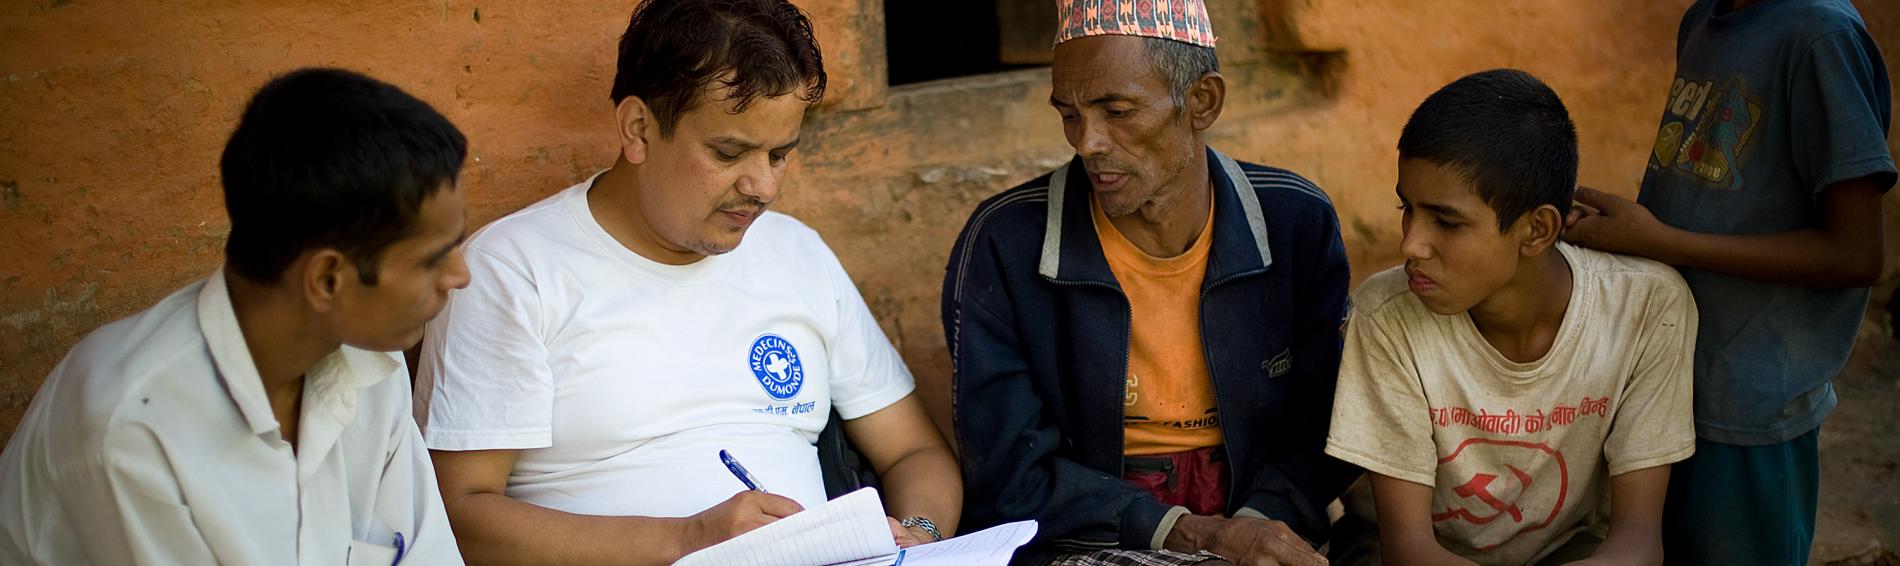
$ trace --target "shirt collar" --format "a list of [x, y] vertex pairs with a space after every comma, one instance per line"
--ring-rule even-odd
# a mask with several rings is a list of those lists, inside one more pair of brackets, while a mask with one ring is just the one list
[[[1213, 212], [1209, 226], [1211, 245], [1204, 288], [1234, 277], [1262, 272], [1273, 264], [1265, 219], [1258, 193], [1237, 161], [1209, 147], [1205, 149], [1213, 192]], [[1047, 217], [1038, 270], [1043, 277], [1057, 281], [1085, 281], [1117, 285], [1092, 226], [1091, 186], [1078, 156], [1052, 173], [1048, 190]]]
[[[279, 425], [263, 387], [262, 380], [238, 322], [231, 300], [225, 270], [221, 268], [207, 279], [198, 296], [198, 315], [200, 327], [220, 378], [254, 434], [261, 434], [278, 429]], [[398, 373], [405, 366], [390, 353], [374, 352], [343, 346], [311, 367], [306, 374], [305, 392], [312, 396], [304, 400], [306, 407], [328, 407], [333, 399], [342, 401], [344, 412], [354, 412], [354, 390], [374, 385]]]

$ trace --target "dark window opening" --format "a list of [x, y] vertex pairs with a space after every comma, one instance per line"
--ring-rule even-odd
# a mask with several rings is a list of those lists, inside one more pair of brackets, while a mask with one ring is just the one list
[[1048, 65], [1050, 60], [1055, 30], [1055, 4], [1049, 0], [945, 0], [931, 1], [909, 0], [884, 0], [889, 81], [892, 86]]

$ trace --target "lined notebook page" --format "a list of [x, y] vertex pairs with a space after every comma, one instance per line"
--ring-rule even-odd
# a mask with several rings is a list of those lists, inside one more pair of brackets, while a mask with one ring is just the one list
[[951, 565], [966, 566], [994, 565], [1006, 566], [1017, 548], [1030, 541], [1037, 531], [1037, 521], [1030, 520], [1002, 525], [937, 542], [912, 547], [907, 550], [903, 566]]
[[[979, 532], [961, 535], [947, 540], [911, 547], [905, 551], [903, 566], [1006, 566], [1017, 548], [1029, 542], [1037, 531], [1037, 521], [1029, 520], [997, 526]], [[886, 555], [852, 562], [837, 564], [830, 566], [892, 566], [898, 556]]]
[[802, 565], [822, 565], [858, 561], [866, 558], [892, 555], [897, 552], [881, 501], [875, 488], [864, 488], [713, 546], [688, 555], [677, 562], [676, 566], [742, 565], [769, 564]]

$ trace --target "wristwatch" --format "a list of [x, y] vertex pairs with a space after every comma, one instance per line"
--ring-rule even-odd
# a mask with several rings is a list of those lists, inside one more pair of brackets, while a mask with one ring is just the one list
[[908, 528], [921, 528], [930, 534], [934, 542], [944, 540], [937, 526], [930, 519], [920, 516], [912, 516], [899, 521], [899, 525]]

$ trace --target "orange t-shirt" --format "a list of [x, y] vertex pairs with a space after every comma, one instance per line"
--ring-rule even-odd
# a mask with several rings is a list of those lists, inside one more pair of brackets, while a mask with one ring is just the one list
[[1219, 416], [1203, 349], [1199, 312], [1201, 293], [1211, 242], [1212, 205], [1200, 235], [1184, 254], [1166, 259], [1149, 256], [1120, 234], [1096, 200], [1092, 206], [1095, 228], [1108, 264], [1131, 306], [1131, 330], [1124, 402], [1124, 453], [1130, 455], [1162, 454], [1220, 445], [1223, 441]]

